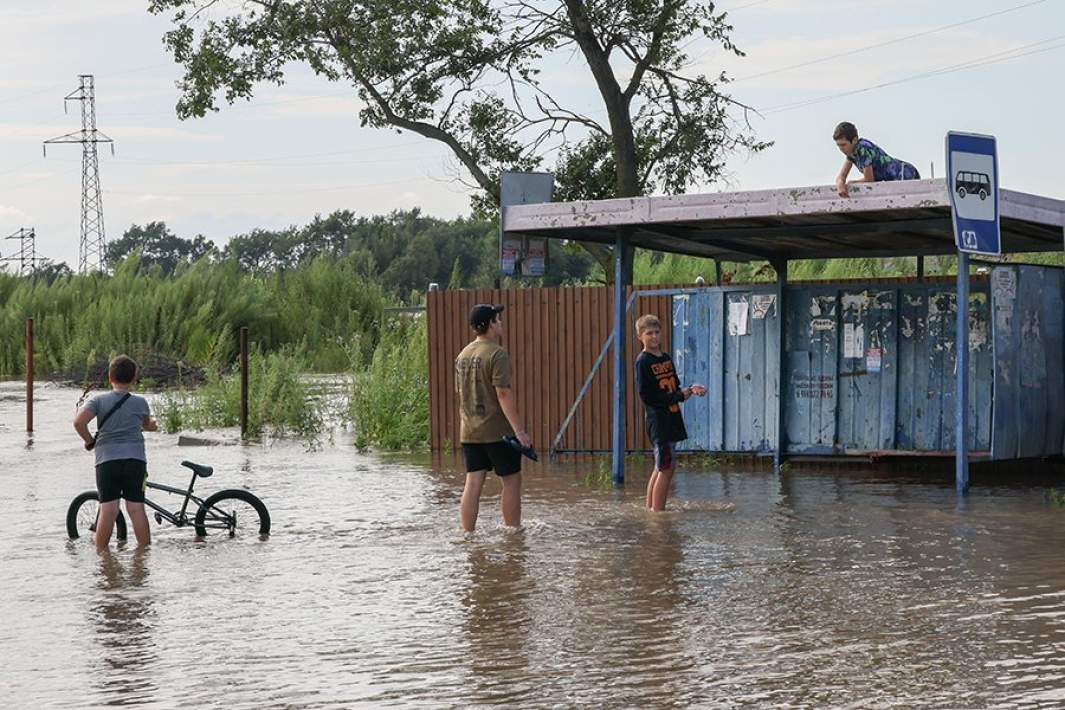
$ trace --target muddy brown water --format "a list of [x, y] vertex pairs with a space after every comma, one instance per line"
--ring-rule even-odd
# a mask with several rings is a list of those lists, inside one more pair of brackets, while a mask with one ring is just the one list
[[153, 526], [154, 544], [143, 554], [128, 545], [100, 557], [87, 540], [67, 541], [63, 521], [70, 498], [93, 484], [91, 463], [68, 424], [79, 392], [51, 385], [38, 388], [37, 433], [26, 437], [20, 384], [0, 384], [0, 448], [4, 480], [0, 492], [0, 605], [0, 695], [8, 707], [293, 708], [508, 706], [525, 708], [812, 707], [1065, 707], [1065, 513], [1039, 486], [982, 486], [960, 504], [951, 485], [849, 473], [720, 472], [690, 464], [676, 479], [672, 511], [654, 516], [641, 510], [643, 466], [633, 467], [624, 491], [590, 489], [580, 481], [594, 463], [526, 468], [524, 529], [511, 531], [499, 524], [498, 482], [489, 485], [477, 533], [464, 537], [456, 519], [463, 475], [453, 460], [359, 454], [343, 432], [316, 452], [295, 441], [243, 446], [178, 447], [175, 435], [148, 435], [152, 480], [184, 486], [183, 457], [216, 467], [197, 492], [246, 486], [264, 498], [275, 521], [270, 539], [196, 542], [190, 530]]

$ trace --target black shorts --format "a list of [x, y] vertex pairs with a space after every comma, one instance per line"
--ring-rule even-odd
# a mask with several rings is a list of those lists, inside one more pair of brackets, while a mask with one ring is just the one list
[[463, 443], [462, 446], [467, 472], [494, 470], [497, 475], [501, 477], [519, 473], [521, 469], [521, 453], [506, 443], [501, 441], [488, 443]]
[[674, 468], [675, 456], [675, 442], [655, 442], [653, 446], [655, 466], [657, 470], [661, 471], [666, 470], [671, 470]]
[[101, 502], [107, 502], [123, 498], [129, 502], [143, 503], [145, 499], [145, 493], [147, 478], [146, 462], [138, 459], [115, 459], [96, 465], [96, 483]]

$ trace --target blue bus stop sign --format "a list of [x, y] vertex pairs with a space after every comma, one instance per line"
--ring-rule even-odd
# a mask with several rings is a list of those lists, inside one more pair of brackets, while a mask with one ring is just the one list
[[959, 251], [978, 254], [1001, 255], [1001, 239], [999, 221], [999, 186], [996, 143], [995, 137], [967, 133], [949, 132], [946, 138], [947, 185], [951, 203], [956, 244]]

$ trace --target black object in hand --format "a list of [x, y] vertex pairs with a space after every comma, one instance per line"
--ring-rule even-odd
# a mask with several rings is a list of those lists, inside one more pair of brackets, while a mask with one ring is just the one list
[[532, 446], [524, 447], [515, 436], [506, 436], [502, 438], [504, 442], [519, 452], [533, 461], [538, 461], [538, 456], [535, 450]]

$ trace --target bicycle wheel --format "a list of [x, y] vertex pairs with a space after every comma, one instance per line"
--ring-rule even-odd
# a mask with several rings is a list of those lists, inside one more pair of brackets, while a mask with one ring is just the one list
[[228, 533], [229, 537], [235, 537], [239, 535], [257, 535], [261, 537], [269, 534], [271, 522], [267, 508], [260, 499], [248, 491], [236, 489], [230, 489], [218, 492], [208, 497], [197, 511], [194, 522], [197, 535], [202, 537], [208, 535], [208, 531], [219, 531]]
[[[71, 503], [67, 511], [66, 522], [68, 536], [72, 539], [76, 539], [83, 535], [93, 535], [96, 529], [96, 525], [99, 508], [99, 494], [95, 491], [87, 491], [77, 496]], [[118, 540], [122, 541], [127, 539], [127, 528], [123, 513], [120, 510], [115, 522], [115, 533]]]

